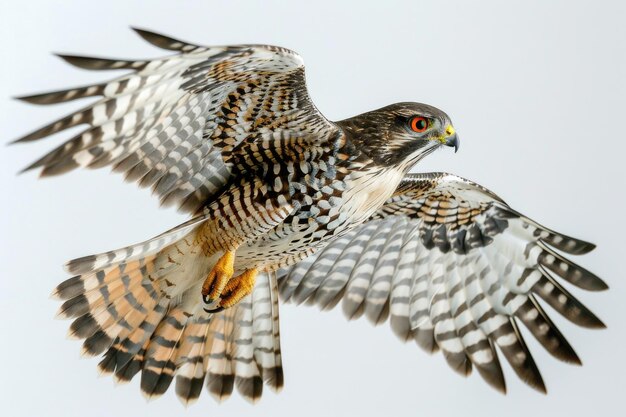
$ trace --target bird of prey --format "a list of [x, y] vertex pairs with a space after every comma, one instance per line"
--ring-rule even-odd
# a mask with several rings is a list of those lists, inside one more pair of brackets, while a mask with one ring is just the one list
[[506, 391], [500, 358], [504, 358], [523, 381], [542, 392], [545, 384], [519, 330], [521, 323], [557, 359], [580, 364], [578, 356], [547, 315], [539, 298], [575, 324], [595, 329], [605, 325], [562, 286], [563, 281], [592, 292], [608, 288], [603, 281], [556, 251], [578, 256], [594, 249], [594, 245], [550, 230], [514, 210], [493, 192], [471, 181], [446, 173], [409, 174], [410, 167], [443, 145], [458, 149], [459, 139], [447, 114], [431, 105], [401, 102], [337, 122], [327, 120], [311, 101], [306, 88], [303, 60], [297, 53], [281, 47], [261, 45], [202, 47], [136, 28], [146, 41], [176, 53], [157, 60], [124, 60], [62, 55], [69, 64], [92, 70], [129, 70], [126, 74], [103, 83], [20, 98], [34, 104], [51, 104], [98, 96], [98, 100], [17, 140], [27, 143], [82, 124], [86, 128], [26, 168], [40, 169], [43, 176], [62, 174], [79, 167], [98, 168], [108, 166], [143, 187], [150, 187], [164, 205], [174, 205], [191, 216], [188, 221], [144, 242], [113, 251], [72, 260], [65, 265], [73, 276], [56, 287], [53, 295], [64, 301], [58, 315], [73, 319], [69, 335], [83, 340], [84, 355], [103, 355], [98, 369], [124, 382], [141, 373], [141, 391], [150, 398], [164, 393], [176, 377], [176, 392], [185, 404], [198, 398], [204, 385], [218, 400], [228, 397], [235, 387], [246, 399], [259, 400], [264, 384], [277, 391], [283, 385], [277, 299], [331, 308], [341, 302], [348, 318], [364, 316], [376, 324], [389, 320], [393, 332], [404, 341], [412, 340], [428, 352], [441, 350], [452, 369], [466, 376], [474, 367], [490, 386]]

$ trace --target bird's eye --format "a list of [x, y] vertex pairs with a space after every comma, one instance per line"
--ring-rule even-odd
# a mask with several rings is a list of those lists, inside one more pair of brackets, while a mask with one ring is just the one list
[[418, 117], [413, 117], [410, 121], [410, 127], [412, 131], [419, 133], [423, 133], [427, 129], [429, 124], [427, 119], [425, 117], [417, 116]]

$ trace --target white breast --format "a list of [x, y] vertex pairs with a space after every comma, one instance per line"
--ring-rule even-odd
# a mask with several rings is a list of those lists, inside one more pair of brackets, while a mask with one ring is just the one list
[[354, 223], [360, 223], [370, 217], [375, 211], [381, 207], [384, 203], [394, 192], [404, 176], [403, 171], [396, 168], [370, 168], [370, 169], [354, 173], [348, 183], [348, 189], [345, 195], [345, 202], [341, 210], [349, 214], [350, 218], [354, 219]]

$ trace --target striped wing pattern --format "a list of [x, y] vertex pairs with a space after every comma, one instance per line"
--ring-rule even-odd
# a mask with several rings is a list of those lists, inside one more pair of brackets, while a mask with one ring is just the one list
[[85, 129], [29, 166], [25, 170], [40, 168], [43, 176], [61, 174], [79, 167], [97, 168], [107, 166], [143, 187], [151, 187], [164, 205], [176, 205], [183, 211], [196, 212], [202, 204], [223, 189], [231, 177], [230, 154], [241, 145], [265, 133], [286, 130], [295, 135], [317, 134], [333, 127], [311, 103], [306, 89], [302, 59], [290, 50], [274, 46], [252, 45], [205, 47], [194, 45], [142, 30], [134, 29], [147, 41], [159, 47], [175, 51], [175, 55], [159, 59], [133, 61], [62, 55], [63, 59], [78, 67], [93, 70], [131, 70], [128, 74], [100, 84], [23, 97], [19, 99], [36, 104], [51, 104], [89, 97], [101, 97], [88, 106], [20, 138], [15, 142], [26, 142], [40, 139], [78, 125], [87, 125]]
[[603, 323], [560, 284], [561, 280], [590, 291], [606, 290], [606, 284], [594, 275], [555, 252], [552, 247], [571, 254], [583, 254], [593, 249], [594, 245], [550, 231], [515, 211], [487, 189], [451, 174], [434, 173], [408, 176], [401, 184], [396, 193], [369, 221], [334, 241], [316, 254], [280, 273], [279, 290], [283, 300], [317, 305], [322, 309], [330, 309], [340, 302], [347, 317], [353, 319], [363, 315], [376, 324], [389, 320], [394, 333], [403, 340], [412, 340], [429, 352], [441, 350], [450, 366], [463, 375], [469, 374], [474, 366], [487, 383], [504, 392], [506, 388], [496, 348], [524, 382], [541, 391], [545, 391], [544, 382], [519, 330], [522, 323], [552, 355], [564, 361], [579, 364], [580, 360], [570, 345], [550, 319], [538, 301], [540, 298], [569, 320], [581, 326], [592, 328], [604, 327]]

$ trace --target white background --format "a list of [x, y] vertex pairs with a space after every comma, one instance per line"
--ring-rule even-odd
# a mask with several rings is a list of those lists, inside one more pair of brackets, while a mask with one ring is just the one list
[[336, 120], [399, 101], [421, 101], [443, 108], [452, 118], [462, 141], [459, 154], [447, 149], [423, 161], [418, 170], [445, 170], [465, 176], [493, 189], [517, 209], [552, 228], [597, 243], [598, 249], [578, 261], [608, 281], [611, 290], [600, 294], [572, 290], [609, 325], [606, 331], [583, 330], [552, 314], [585, 363], [582, 368], [564, 364], [550, 357], [533, 339], [527, 338], [550, 391], [546, 397], [520, 383], [507, 366], [509, 393], [506, 397], [492, 390], [476, 374], [465, 380], [449, 369], [440, 355], [430, 357], [412, 344], [398, 343], [386, 325], [374, 329], [365, 321], [347, 322], [338, 311], [323, 314], [310, 307], [283, 306], [280, 315], [286, 387], [278, 396], [268, 391], [255, 407], [235, 395], [220, 406], [205, 392], [198, 403], [185, 410], [171, 390], [162, 398], [147, 404], [139, 392], [138, 381], [116, 388], [110, 378], [97, 378], [96, 359], [78, 359], [79, 343], [63, 339], [69, 323], [52, 319], [58, 303], [48, 299], [49, 290], [66, 277], [60, 266], [65, 260], [143, 240], [185, 220], [172, 210], [159, 210], [155, 199], [104, 170], [79, 172], [39, 182], [34, 174], [16, 176], [17, 171], [63, 139], [57, 136], [35, 144], [0, 148], [0, 258], [0, 414], [8, 416], [124, 416], [128, 415], [297, 416], [393, 415], [402, 416], [624, 415], [626, 324], [624, 261], [626, 253], [624, 220], [626, 83], [626, 9], [622, 1], [375, 1], [240, 2], [236, 1], [3, 1], [0, 10], [0, 142], [5, 143], [85, 103], [37, 107], [10, 100], [10, 96], [51, 90], [103, 80], [113, 74], [76, 70], [48, 54], [52, 51], [131, 58], [154, 57], [162, 54], [127, 30], [129, 25], [141, 26], [194, 42], [207, 44], [262, 43], [282, 45], [296, 50], [306, 59], [310, 94], [324, 115]]

